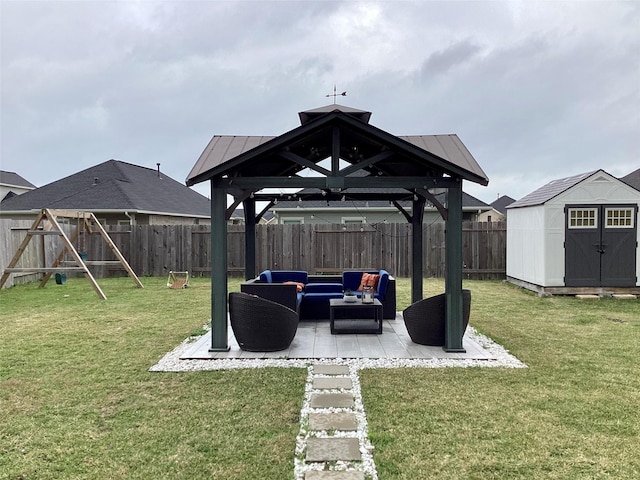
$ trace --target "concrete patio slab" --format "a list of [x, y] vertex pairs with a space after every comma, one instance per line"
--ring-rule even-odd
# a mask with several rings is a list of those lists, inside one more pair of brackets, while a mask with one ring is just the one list
[[202, 336], [180, 355], [180, 359], [188, 360], [227, 359], [311, 359], [338, 358], [361, 358], [366, 359], [391, 358], [414, 359], [454, 359], [495, 360], [494, 356], [468, 335], [463, 338], [463, 345], [467, 352], [446, 352], [442, 347], [420, 345], [411, 341], [400, 312], [396, 319], [383, 321], [383, 331], [382, 335], [360, 334], [347, 334], [331, 335], [328, 321], [306, 321], [300, 322], [296, 335], [288, 349], [275, 352], [247, 352], [240, 349], [230, 327], [228, 329], [228, 343], [230, 348], [229, 352], [208, 352], [211, 345], [210, 332]]

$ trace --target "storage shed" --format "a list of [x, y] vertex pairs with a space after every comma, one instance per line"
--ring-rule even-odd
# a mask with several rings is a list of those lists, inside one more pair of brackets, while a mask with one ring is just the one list
[[640, 235], [637, 225], [640, 202], [640, 191], [602, 170], [598, 170], [570, 177], [554, 180], [517, 201], [507, 207], [507, 279], [511, 282], [539, 293], [562, 294], [591, 294], [640, 293], [638, 274], [640, 270], [640, 251], [638, 247]]

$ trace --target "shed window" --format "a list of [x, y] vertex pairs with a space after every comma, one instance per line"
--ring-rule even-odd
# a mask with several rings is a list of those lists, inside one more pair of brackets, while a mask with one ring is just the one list
[[606, 228], [634, 228], [634, 208], [605, 208], [606, 220]]
[[569, 228], [597, 228], [597, 208], [569, 208]]
[[288, 218], [282, 219], [282, 224], [287, 225], [297, 225], [305, 223], [303, 217], [294, 217], [292, 218]]

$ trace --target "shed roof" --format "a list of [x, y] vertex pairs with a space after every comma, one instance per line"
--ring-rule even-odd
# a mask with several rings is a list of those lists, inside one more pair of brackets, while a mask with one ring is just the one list
[[531, 206], [541, 205], [586, 179], [601, 170], [596, 170], [577, 175], [553, 180], [541, 187], [507, 206], [507, 209]]
[[47, 208], [101, 211], [105, 210], [171, 214], [185, 216], [210, 217], [210, 203], [207, 198], [164, 174], [156, 170], [115, 160], [109, 160], [36, 189], [3, 201], [0, 204], [3, 211], [26, 211]]

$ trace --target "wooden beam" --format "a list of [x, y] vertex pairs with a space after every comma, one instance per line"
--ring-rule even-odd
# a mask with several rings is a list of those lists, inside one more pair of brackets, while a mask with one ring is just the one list
[[446, 223], [446, 263], [445, 284], [446, 306], [445, 350], [449, 352], [465, 352], [463, 345], [463, 312], [462, 289], [462, 271], [463, 267], [462, 248], [462, 181], [460, 180], [458, 188], [450, 188], [447, 193], [447, 201], [448, 217]]
[[411, 219], [412, 227], [412, 270], [411, 274], [412, 280], [412, 304], [423, 298], [423, 227], [424, 209], [426, 201], [424, 197], [418, 196], [413, 200], [412, 207], [412, 215]]
[[72, 271], [80, 271], [84, 272], [86, 270], [82, 267], [74, 266], [76, 267], [31, 267], [9, 268], [5, 269], [5, 272], [14, 273], [50, 273]]
[[343, 181], [343, 188], [403, 188], [410, 190], [427, 187], [432, 188], [447, 188], [451, 186], [455, 187], [455, 181], [449, 178], [401, 176], [393, 177], [384, 176], [346, 177], [339, 176], [329, 177], [301, 177], [294, 175], [285, 177], [261, 177], [257, 176], [245, 177], [218, 178], [212, 181], [215, 187], [254, 190], [259, 190], [265, 188], [315, 188], [322, 189], [329, 188], [328, 179], [340, 177]]
[[311, 161], [297, 155], [289, 151], [284, 150], [280, 152], [279, 151], [279, 155], [287, 160], [298, 164], [304, 167], [315, 171], [323, 175], [327, 176], [332, 175], [330, 171], [326, 169]]
[[340, 137], [340, 130], [338, 126], [333, 126], [332, 131], [332, 143], [331, 166], [331, 171], [332, 175], [336, 175], [339, 171], [340, 149], [341, 138]]
[[[7, 270], [14, 267], [17, 263], [31, 240], [32, 235], [27, 234], [19, 246], [14, 256], [7, 266], [7, 267], [0, 278], [0, 289], [5, 284], [9, 277], [11, 273]], [[45, 215], [44, 210], [41, 210], [31, 226], [30, 230], [36, 230]]]
[[[44, 215], [48, 221], [52, 224], [52, 229], [55, 228], [60, 232], [64, 245], [76, 262], [78, 266], [82, 267], [84, 276], [85, 276], [101, 299], [106, 299], [106, 296], [97, 283], [95, 279], [84, 263], [82, 259], [67, 236], [58, 222], [54, 214], [49, 209], [44, 209]], [[40, 287], [44, 287], [51, 275], [51, 272], [47, 272], [40, 284]]]
[[100, 223], [95, 216], [91, 212], [90, 217], [93, 224], [116, 257], [120, 263], [127, 272], [134, 282], [138, 288], [144, 288], [142, 284], [137, 276], [117, 247], [111, 239]]
[[91, 212], [73, 210], [63, 209], [48, 209], [49, 213], [57, 218], [60, 217], [64, 218], [85, 219], [89, 218]]
[[28, 230], [26, 234], [34, 236], [39, 235], [40, 235], [47, 236], [45, 235], [60, 236], [60, 232], [52, 230]]
[[227, 223], [225, 218], [226, 204], [226, 190], [222, 188], [217, 188], [211, 183], [211, 252], [211, 342], [210, 351], [214, 352], [223, 351], [229, 351], [227, 332], [228, 317], [227, 312]]
[[243, 202], [245, 218], [245, 279], [255, 278], [256, 273], [256, 243], [255, 236], [256, 228], [255, 199], [249, 198]]
[[346, 176], [357, 171], [391, 157], [396, 153], [390, 150], [386, 150], [371, 157], [370, 158], [361, 160], [354, 164], [348, 166], [341, 170], [341, 173]]

